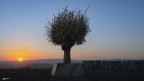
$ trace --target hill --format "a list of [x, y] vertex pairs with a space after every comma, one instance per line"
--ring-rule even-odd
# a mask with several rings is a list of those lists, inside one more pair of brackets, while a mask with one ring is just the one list
[[[27, 60], [22, 62], [14, 61], [0, 61], [0, 69], [10, 69], [25, 68], [40, 69], [50, 68], [53, 66], [51, 65], [57, 63], [61, 63], [64, 61], [61, 59], [40, 59], [36, 60]], [[80, 63], [83, 61], [77, 60], [72, 60], [72, 63]]]

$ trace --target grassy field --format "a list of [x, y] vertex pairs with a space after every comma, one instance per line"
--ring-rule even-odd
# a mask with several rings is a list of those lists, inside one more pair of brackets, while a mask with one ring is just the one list
[[51, 69], [0, 69], [0, 81], [50, 81], [50, 73]]
[[85, 71], [85, 75], [81, 77], [53, 77], [50, 75], [51, 69], [0, 69], [0, 81], [144, 81], [144, 70], [97, 70]]
[[98, 81], [144, 81], [144, 70], [90, 70], [92, 71], [88, 71], [86, 74], [86, 76], [88, 76], [90, 78], [96, 77], [94, 78]]

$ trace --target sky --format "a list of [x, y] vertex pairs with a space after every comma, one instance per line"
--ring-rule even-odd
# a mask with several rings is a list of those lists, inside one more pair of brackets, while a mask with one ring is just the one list
[[72, 47], [71, 52], [71, 58], [79, 60], [93, 60], [116, 59], [144, 59], [144, 0], [0, 0], [0, 61], [6, 61], [17, 60], [19, 57], [25, 60], [42, 59], [63, 59], [63, 52], [60, 46], [54, 46], [52, 43], [48, 42], [45, 29], [45, 25], [47, 24], [48, 20], [51, 21], [53, 17], [57, 14], [58, 10], [61, 11], [67, 4], [69, 10], [75, 10], [77, 7], [83, 10], [85, 10], [89, 7], [87, 14], [89, 18], [89, 24], [91, 31], [86, 37], [86, 42], [82, 45], [76, 45]]

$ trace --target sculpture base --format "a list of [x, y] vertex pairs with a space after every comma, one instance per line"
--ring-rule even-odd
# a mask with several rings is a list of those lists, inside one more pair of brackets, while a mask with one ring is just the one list
[[67, 64], [57, 63], [59, 64], [54, 64], [51, 72], [51, 75], [57, 77], [67, 77], [71, 76], [74, 77], [72, 76], [80, 77], [78, 76], [83, 76], [84, 72], [84, 70], [82, 66], [82, 64], [77, 63]]

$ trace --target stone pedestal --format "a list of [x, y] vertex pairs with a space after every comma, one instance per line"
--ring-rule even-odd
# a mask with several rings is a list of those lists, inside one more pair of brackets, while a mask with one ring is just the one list
[[57, 63], [59, 64], [54, 64], [51, 72], [51, 75], [57, 77], [67, 77], [71, 76], [74, 77], [72, 76], [80, 77], [78, 76], [83, 76], [84, 72], [84, 70], [82, 66], [82, 64], [77, 63], [67, 64]]

